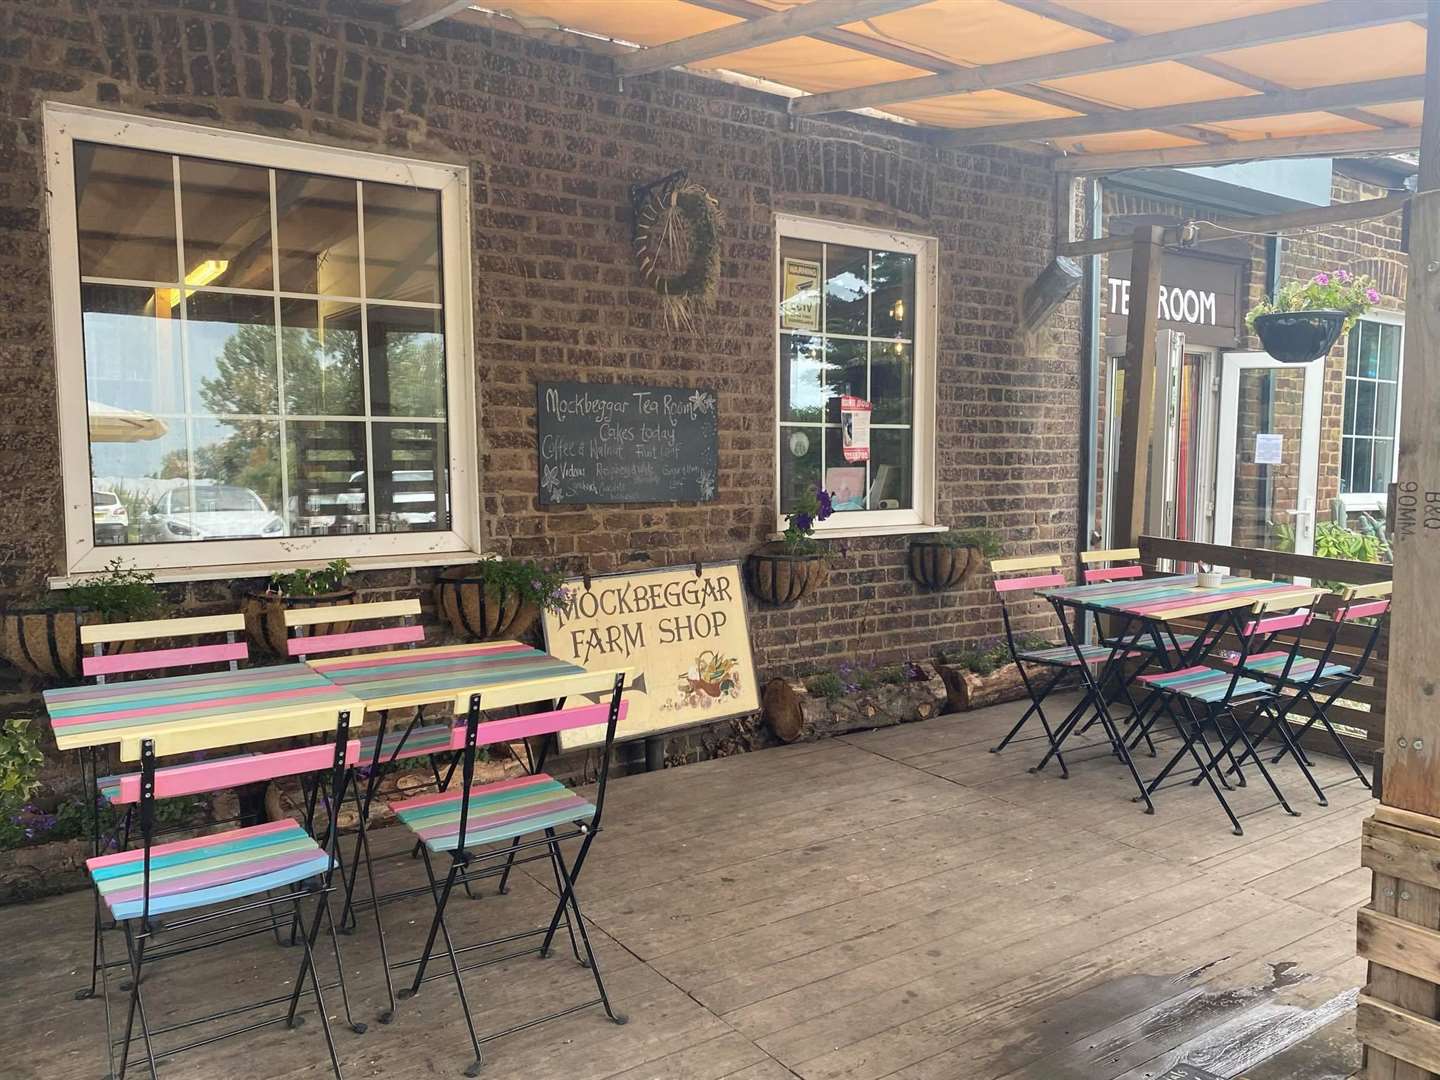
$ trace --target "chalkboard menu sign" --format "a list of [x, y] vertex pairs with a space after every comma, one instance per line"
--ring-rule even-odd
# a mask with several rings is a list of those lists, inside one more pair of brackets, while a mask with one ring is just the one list
[[717, 400], [713, 389], [561, 382], [538, 384], [539, 491], [541, 504], [707, 501], [715, 499], [717, 483]]

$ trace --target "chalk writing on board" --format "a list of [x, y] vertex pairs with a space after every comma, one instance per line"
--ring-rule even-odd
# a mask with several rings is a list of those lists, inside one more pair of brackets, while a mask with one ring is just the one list
[[718, 481], [717, 448], [717, 398], [713, 389], [563, 382], [538, 385], [537, 425], [540, 499], [542, 504], [708, 501], [716, 498]]

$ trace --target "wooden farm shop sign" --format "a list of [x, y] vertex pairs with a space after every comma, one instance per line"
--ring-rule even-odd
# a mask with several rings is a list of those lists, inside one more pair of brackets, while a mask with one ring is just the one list
[[707, 501], [715, 499], [718, 479], [717, 398], [711, 389], [561, 382], [538, 385], [539, 494], [541, 504]]
[[[618, 736], [635, 737], [756, 711], [759, 704], [738, 563], [703, 565], [697, 575], [695, 565], [591, 578], [588, 589], [582, 578], [568, 581], [569, 601], [561, 610], [545, 612], [544, 625], [547, 652], [588, 669], [609, 670], [625, 667], [631, 672], [625, 695], [629, 710]], [[560, 733], [562, 748], [601, 742], [604, 737], [603, 725]]]

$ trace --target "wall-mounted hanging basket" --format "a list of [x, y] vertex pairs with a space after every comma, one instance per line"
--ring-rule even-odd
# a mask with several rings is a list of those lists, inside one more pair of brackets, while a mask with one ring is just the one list
[[1344, 311], [1317, 309], [1291, 312], [1276, 312], [1254, 316], [1253, 326], [1266, 352], [1275, 359], [1284, 363], [1306, 363], [1328, 354], [1341, 333], [1346, 317]]

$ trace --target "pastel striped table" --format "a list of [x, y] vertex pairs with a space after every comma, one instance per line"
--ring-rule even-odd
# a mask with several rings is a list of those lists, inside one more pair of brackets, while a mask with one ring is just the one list
[[610, 692], [620, 668], [603, 671], [588, 670], [521, 643], [503, 641], [472, 643], [336, 657], [319, 657], [306, 661], [311, 668], [364, 703], [369, 712], [448, 702], [457, 714], [467, 710], [470, 694], [480, 693], [484, 710], [581, 695]]
[[1196, 575], [1173, 575], [1161, 577], [1134, 579], [1042, 590], [1047, 598], [1101, 612], [1163, 621], [1246, 608], [1260, 600], [1278, 600], [1291, 593], [1302, 605], [1314, 596], [1314, 590], [1286, 583], [1227, 576], [1218, 587], [1199, 587]]
[[349, 709], [357, 726], [365, 708], [359, 699], [306, 664], [293, 664], [51, 689], [43, 694], [58, 748], [64, 750], [119, 744], [121, 760], [139, 760], [141, 739], [154, 739], [160, 756], [213, 748], [229, 741], [234, 745], [334, 730], [339, 711]]

